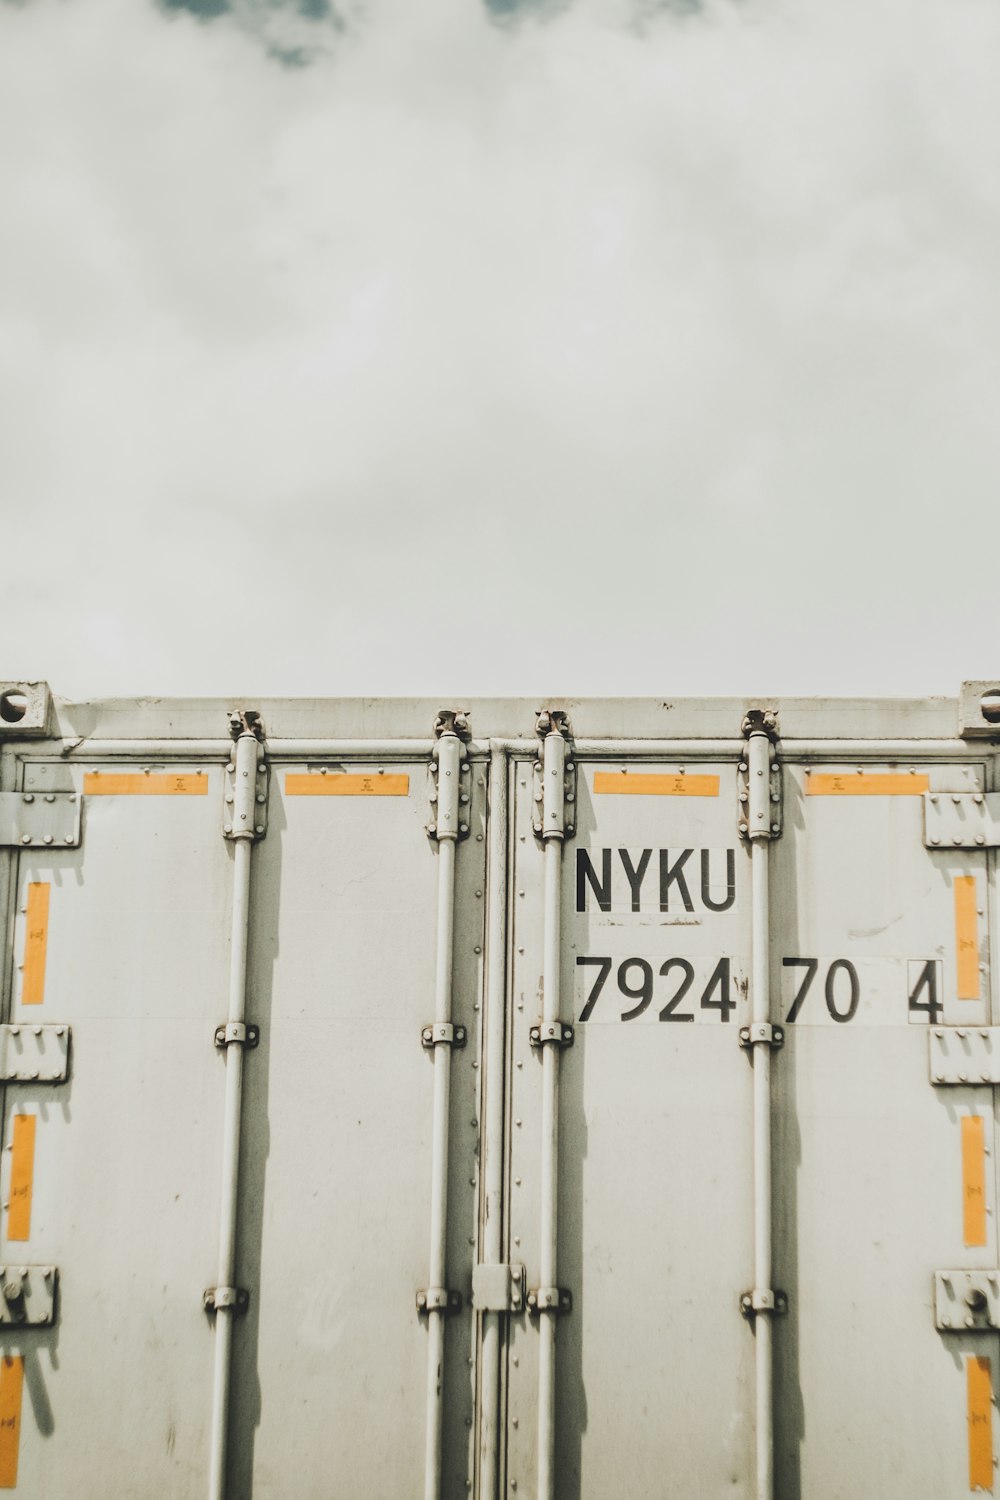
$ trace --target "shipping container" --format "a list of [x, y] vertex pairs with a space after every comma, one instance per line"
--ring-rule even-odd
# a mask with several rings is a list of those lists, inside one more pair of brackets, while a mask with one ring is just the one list
[[995, 1488], [1000, 1309], [996, 1088], [1000, 1081], [1000, 999], [994, 974], [1000, 805], [1000, 684], [967, 682], [956, 699], [460, 700], [59, 700], [43, 683], [0, 683], [0, 905], [5, 916], [0, 1071], [3, 1088], [0, 1238], [0, 1486], [37, 1498], [295, 1500], [730, 1500], [951, 1500]]

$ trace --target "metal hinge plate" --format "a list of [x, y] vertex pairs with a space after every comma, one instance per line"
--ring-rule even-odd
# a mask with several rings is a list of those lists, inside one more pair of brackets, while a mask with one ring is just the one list
[[81, 840], [81, 798], [74, 792], [27, 792], [0, 792], [0, 847], [58, 848], [77, 847]]
[[930, 1080], [934, 1085], [989, 1085], [1000, 1084], [1000, 1027], [932, 1027], [928, 1037]]
[[[457, 838], [459, 842], [465, 841], [470, 836], [472, 784], [472, 768], [468, 759], [463, 757], [459, 769], [458, 812]], [[429, 837], [436, 840], [439, 838], [438, 818], [439, 798], [439, 767], [436, 759], [432, 759], [428, 766], [428, 799], [429, 809], [426, 830]]]
[[21, 1327], [34, 1326], [50, 1326], [55, 1322], [58, 1269], [53, 1266], [0, 1265], [0, 1325]]
[[68, 1025], [11, 1023], [0, 1025], [0, 1082], [16, 1082], [61, 1083], [67, 1079], [70, 1036], [70, 1029]]
[[472, 1289], [472, 1305], [476, 1311], [521, 1312], [525, 1304], [526, 1273], [523, 1264], [478, 1264], [473, 1268]]
[[[576, 830], [576, 813], [577, 779], [576, 764], [571, 752], [571, 747], [567, 745], [563, 777], [563, 830], [566, 838], [574, 837]], [[533, 764], [533, 831], [539, 839], [543, 833], [543, 812], [544, 800], [543, 763], [541, 757]]]
[[1000, 847], [1000, 793], [961, 793], [931, 792], [923, 794], [924, 812], [924, 844], [929, 848]]
[[[782, 774], [780, 762], [775, 758], [771, 758], [768, 791], [768, 808], [771, 837], [779, 837], [782, 831], [783, 818]], [[749, 762], [747, 752], [745, 751], [738, 765], [737, 787], [738, 797], [737, 819], [739, 836], [744, 840], [748, 840], [750, 807]]]
[[1000, 1277], [996, 1271], [947, 1270], [936, 1272], [934, 1280], [935, 1326], [942, 1331], [961, 1331], [1000, 1328]]
[[225, 769], [223, 820], [223, 836], [228, 839], [236, 838], [251, 816], [250, 808], [252, 807], [253, 831], [256, 838], [262, 837], [267, 832], [269, 773], [268, 766], [258, 749], [255, 784], [252, 795], [252, 804], [248, 797], [239, 798], [237, 784], [236, 752], [235, 746]]

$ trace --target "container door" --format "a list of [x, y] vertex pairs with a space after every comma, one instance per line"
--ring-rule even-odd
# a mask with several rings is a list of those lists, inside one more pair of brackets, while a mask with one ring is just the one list
[[[4, 1090], [1, 1261], [7, 1269], [0, 1386], [0, 1485], [30, 1495], [201, 1496], [207, 1471], [213, 1337], [200, 1301], [215, 1264], [218, 1226], [217, 1164], [222, 1112], [222, 1068], [212, 1040], [227, 977], [231, 855], [220, 834], [221, 767], [104, 766], [84, 772], [45, 761], [24, 765], [23, 794], [40, 802], [86, 789], [83, 843], [69, 848], [37, 843], [17, 856], [10, 1015], [12, 1056], [33, 1060], [39, 1079], [9, 1083]], [[30, 1300], [38, 1308], [51, 1286], [45, 1267], [58, 1276], [58, 1318], [53, 1326], [16, 1327]], [[63, 1083], [43, 1081], [67, 1034], [71, 1030], [70, 1077]]]
[[[562, 873], [562, 1017], [575, 1023], [575, 1041], [561, 1052], [558, 1171], [558, 1283], [572, 1295], [572, 1311], [559, 1317], [556, 1338], [556, 1492], [561, 1500], [751, 1495], [753, 1340], [739, 1313], [740, 1293], [752, 1284], [751, 1075], [738, 1030], [747, 1021], [750, 944], [749, 859], [738, 838], [736, 766], [613, 761], [577, 767], [575, 836], [566, 842]], [[527, 761], [516, 767], [513, 820], [509, 1256], [526, 1267], [528, 1289], [538, 1286], [542, 1065], [528, 1033], [541, 1014], [543, 856], [532, 831], [533, 777]], [[535, 1494], [538, 1420], [538, 1320], [512, 1316], [507, 1377], [507, 1493]]]
[[[772, 847], [772, 990], [774, 1019], [785, 1021], [786, 1044], [774, 1061], [776, 1278], [789, 1295], [790, 1312], [776, 1333], [777, 1485], [782, 1500], [829, 1500], [871, 1492], [886, 1500], [911, 1500], [916, 1494], [957, 1499], [977, 1489], [994, 1490], [996, 1333], [935, 1329], [934, 1276], [940, 1269], [997, 1267], [995, 1097], [970, 1061], [968, 1086], [934, 1086], [929, 1077], [928, 1029], [946, 1029], [955, 1047], [991, 1024], [988, 931], [993, 888], [984, 849], [925, 845], [923, 794], [962, 795], [984, 790], [982, 767], [867, 765], [786, 766], [784, 835]], [[964, 1288], [957, 1288], [957, 1325], [965, 1324]]]
[[[239, 1277], [255, 1294], [234, 1343], [234, 1409], [229, 1492], [232, 1496], [423, 1500], [428, 1327], [416, 1308], [416, 1293], [428, 1284], [434, 1060], [421, 1038], [434, 1013], [439, 847], [428, 835], [428, 762], [402, 764], [306, 763], [273, 766], [267, 837], [254, 849], [249, 1014], [262, 1027], [259, 1049], [247, 1058], [242, 1147]], [[463, 1309], [446, 1319], [442, 1496], [466, 1496], [472, 1483], [474, 1321], [468, 1301], [476, 1236], [480, 992], [483, 960], [484, 780], [481, 769], [470, 774], [470, 835], [457, 848], [453, 1019], [467, 1028], [468, 1044], [452, 1054], [448, 1245], [448, 1286], [463, 1293]]]

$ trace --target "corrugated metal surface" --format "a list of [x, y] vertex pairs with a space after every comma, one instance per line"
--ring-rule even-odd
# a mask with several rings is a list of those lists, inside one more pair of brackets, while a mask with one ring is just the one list
[[[995, 853], [980, 814], [998, 785], [994, 725], [977, 719], [981, 683], [954, 702], [559, 701], [544, 728], [561, 739], [552, 785], [540, 774], [535, 702], [464, 702], [469, 730], [428, 701], [252, 702], [263, 726], [251, 862], [246, 1018], [260, 1044], [215, 1045], [230, 991], [236, 863], [229, 702], [62, 703], [32, 689], [30, 735], [0, 724], [0, 793], [9, 798], [0, 885], [5, 914], [0, 1486], [32, 1495], [210, 1495], [213, 1433], [223, 1422], [227, 1496], [598, 1500], [612, 1494], [832, 1500], [870, 1489], [887, 1500], [993, 1491], [997, 1448], [995, 1050]], [[205, 1312], [203, 1290], [217, 1286], [226, 1079], [236, 1045], [243, 1071], [235, 1283], [250, 1305]], [[447, 1060], [445, 1286], [433, 1286], [435, 1162], [442, 1056]], [[749, 821], [763, 805], [757, 852], [769, 871], [767, 954], [756, 998]], [[743, 721], [754, 708], [775, 712], [774, 726], [754, 720], [771, 777], [755, 788]], [[450, 825], [440, 739], [457, 728], [462, 770]], [[770, 1144], [753, 1104], [763, 1048], [770, 1059]], [[233, 1331], [227, 1396], [212, 1380], [220, 1325]], [[84, 800], [81, 835], [47, 809], [70, 792]], [[773, 1286], [755, 1285], [762, 1226], [773, 1233]], [[442, 1041], [424, 1035], [441, 1004], [443, 942], [451, 976]], [[442, 926], [445, 846], [454, 846], [454, 910]], [[550, 1405], [543, 1329], [555, 1327], [554, 1394]], [[69, 1078], [46, 1082], [69, 1033]], [[775, 1362], [761, 1403], [765, 1322]], [[756, 1035], [755, 997], [779, 1032]], [[542, 979], [559, 973], [557, 1005]]]

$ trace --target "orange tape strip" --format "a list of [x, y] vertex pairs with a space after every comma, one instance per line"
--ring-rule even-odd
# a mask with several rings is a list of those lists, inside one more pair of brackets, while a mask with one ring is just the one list
[[37, 1116], [20, 1114], [13, 1116], [11, 1163], [7, 1236], [10, 1241], [25, 1241], [29, 1239], [31, 1212]]
[[719, 777], [715, 775], [693, 775], [638, 773], [612, 773], [599, 771], [594, 773], [593, 790], [595, 794], [633, 795], [700, 796], [718, 797], [719, 793]]
[[987, 1246], [984, 1118], [980, 1116], [966, 1116], [961, 1119], [961, 1138], [963, 1185], [963, 1221], [964, 1243], [967, 1247]]
[[404, 774], [384, 775], [351, 774], [337, 773], [324, 775], [308, 773], [304, 774], [286, 773], [285, 790], [287, 795], [327, 796], [409, 796], [409, 776]]
[[25, 939], [23, 956], [21, 1000], [23, 1004], [42, 1004], [44, 997], [50, 889], [49, 882], [31, 882], [27, 888]]
[[208, 777], [206, 773], [160, 773], [138, 774], [95, 772], [85, 773], [83, 785], [84, 794], [92, 796], [103, 795], [208, 795]]
[[994, 1487], [991, 1360], [985, 1357], [969, 1356], [967, 1360], [967, 1392], [969, 1459], [969, 1490], [983, 1489], [992, 1492]]
[[0, 1361], [0, 1489], [15, 1489], [17, 1483], [24, 1363], [22, 1356], [3, 1355]]
[[853, 796], [919, 795], [929, 790], [929, 777], [925, 775], [889, 773], [809, 773], [806, 782], [806, 795]]
[[974, 876], [957, 876], [954, 881], [957, 995], [958, 999], [979, 999], [981, 990], [981, 978], [979, 970], [979, 952], [976, 883]]

